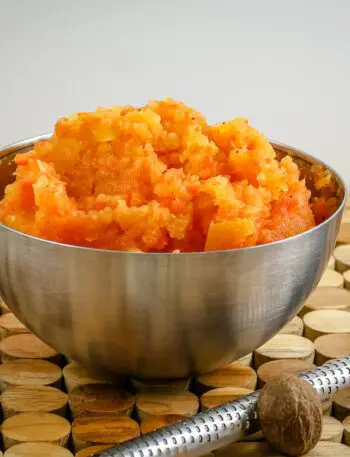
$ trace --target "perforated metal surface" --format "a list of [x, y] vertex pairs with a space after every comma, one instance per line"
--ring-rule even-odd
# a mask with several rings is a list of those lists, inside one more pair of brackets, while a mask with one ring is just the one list
[[317, 394], [321, 399], [325, 398], [341, 389], [350, 385], [350, 355], [341, 359], [331, 361], [304, 374], [300, 375], [299, 377], [308, 381], [314, 388]]
[[[186, 454], [194, 457], [208, 452], [235, 441], [256, 431], [258, 427], [256, 405], [259, 393], [255, 392], [250, 395], [197, 415], [188, 420], [173, 424], [162, 429], [125, 443], [113, 449], [108, 450], [100, 454], [100, 457], [139, 457], [174, 456], [178, 454]], [[341, 359], [332, 361], [299, 376], [311, 384], [321, 399], [326, 399], [331, 394], [336, 392], [340, 389], [350, 386], [350, 356]]]

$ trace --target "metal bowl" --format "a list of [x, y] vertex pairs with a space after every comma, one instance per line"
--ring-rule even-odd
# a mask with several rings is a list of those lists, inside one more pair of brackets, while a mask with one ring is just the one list
[[[339, 199], [339, 208], [333, 216], [315, 228], [294, 237], [266, 245], [221, 252], [176, 254], [145, 254], [98, 250], [65, 245], [35, 238], [0, 225], [0, 294], [13, 312], [28, 328], [58, 351], [110, 377], [123, 374], [138, 378], [176, 378], [206, 372], [224, 365], [249, 353], [260, 346], [275, 334], [296, 314], [323, 274], [336, 240], [346, 195], [344, 183], [334, 171], [325, 166], [333, 174]], [[0, 150], [0, 200], [3, 195], [4, 187], [13, 180], [14, 165], [12, 160], [15, 154], [31, 149], [36, 141], [50, 137], [45, 135], [8, 146]], [[307, 166], [320, 162], [314, 158], [293, 148], [271, 142], [277, 153], [281, 155], [289, 154]]]

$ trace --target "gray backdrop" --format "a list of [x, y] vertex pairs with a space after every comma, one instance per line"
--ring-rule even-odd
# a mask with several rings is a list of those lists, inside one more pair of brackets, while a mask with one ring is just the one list
[[150, 98], [169, 96], [185, 101], [204, 113], [213, 122], [244, 115], [271, 138], [297, 146], [323, 159], [339, 169], [350, 185], [350, 24], [350, 0], [247, 0], [243, 1], [149, 0], [59, 0], [0, 0], [0, 143], [4, 144], [26, 137], [50, 131], [57, 117], [76, 111], [93, 109], [99, 105], [127, 104], [143, 104]]

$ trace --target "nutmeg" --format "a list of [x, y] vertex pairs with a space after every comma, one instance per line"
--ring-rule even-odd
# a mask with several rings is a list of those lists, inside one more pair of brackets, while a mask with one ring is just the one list
[[269, 379], [263, 388], [258, 400], [258, 412], [261, 425], [265, 437], [277, 450], [290, 456], [300, 456], [306, 453], [310, 450], [315, 447], [320, 438], [322, 430], [322, 414], [321, 403], [312, 387], [308, 382], [289, 374], [280, 374]]

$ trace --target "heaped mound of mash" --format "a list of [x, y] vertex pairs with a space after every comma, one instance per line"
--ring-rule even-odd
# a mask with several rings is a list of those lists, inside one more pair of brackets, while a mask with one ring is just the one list
[[151, 252], [185, 252], [223, 250], [267, 243], [289, 237], [310, 229], [334, 210], [326, 201], [319, 201], [315, 210], [310, 203], [310, 193], [300, 175], [298, 167], [288, 155], [279, 162], [269, 141], [243, 119], [236, 119], [215, 125], [208, 125], [204, 117], [184, 104], [167, 99], [163, 101], [152, 101], [143, 108], [117, 107], [78, 114], [58, 120], [52, 140], [36, 143], [32, 152], [16, 155], [16, 181], [6, 188], [5, 198], [0, 204], [0, 221], [11, 228], [42, 238], [67, 244], [115, 250]]

